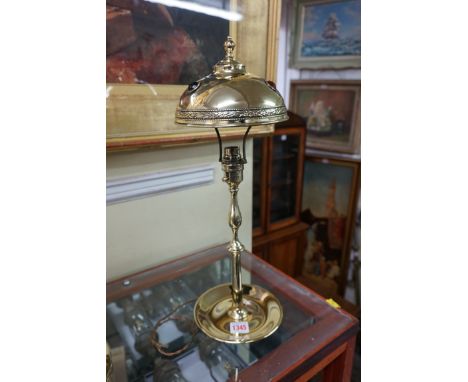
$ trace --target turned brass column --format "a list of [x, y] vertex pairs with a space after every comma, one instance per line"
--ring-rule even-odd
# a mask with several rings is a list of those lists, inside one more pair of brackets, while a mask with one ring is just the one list
[[233, 318], [238, 319], [244, 318], [248, 315], [246, 311], [242, 306], [242, 290], [241, 267], [240, 257], [244, 247], [238, 237], [238, 231], [242, 223], [242, 217], [238, 203], [237, 197], [239, 186], [243, 179], [243, 170], [245, 159], [241, 157], [239, 147], [233, 146], [225, 147], [222, 162], [222, 167], [225, 174], [222, 180], [228, 184], [231, 197], [231, 201], [228, 221], [232, 230], [233, 236], [228, 248], [232, 258], [232, 296], [234, 304], [230, 314]]

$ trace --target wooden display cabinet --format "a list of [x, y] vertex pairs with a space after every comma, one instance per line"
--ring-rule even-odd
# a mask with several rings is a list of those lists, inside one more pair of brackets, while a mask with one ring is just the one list
[[301, 274], [305, 245], [305, 233], [308, 226], [300, 221], [305, 141], [305, 125], [301, 117], [289, 112], [289, 120], [276, 125], [275, 133], [270, 137], [254, 139], [253, 200], [253, 252], [279, 269], [293, 277]]
[[[232, 266], [226, 244], [186, 256], [108, 283], [106, 311], [107, 315], [106, 342], [110, 345], [113, 366], [113, 381], [138, 382], [142, 381], [171, 382], [177, 381], [198, 382], [234, 381], [251, 382], [276, 381], [319, 382], [350, 382], [358, 323], [356, 319], [344, 311], [329, 304], [320, 296], [245, 250], [241, 258], [242, 271], [246, 282], [262, 287], [272, 292], [280, 301], [283, 311], [283, 317], [280, 327], [269, 337], [253, 343], [241, 344], [226, 344], [213, 340], [198, 330], [192, 332], [194, 303], [200, 294], [217, 285], [230, 282]], [[160, 349], [154, 348], [150, 338], [163, 339], [167, 351], [172, 351], [172, 355], [162, 354]], [[163, 319], [167, 323], [159, 325]]]

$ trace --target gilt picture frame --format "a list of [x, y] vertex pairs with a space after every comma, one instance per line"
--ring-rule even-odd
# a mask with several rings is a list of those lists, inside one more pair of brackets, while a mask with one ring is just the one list
[[293, 28], [290, 38], [292, 46], [290, 57], [290, 66], [296, 68], [323, 69], [334, 69], [361, 68], [361, 13], [360, 0], [296, 0], [294, 4], [291, 20]]
[[314, 149], [355, 154], [360, 152], [360, 80], [292, 80], [291, 84], [289, 109], [302, 117], [306, 124], [306, 148]]
[[[216, 134], [212, 129], [198, 128], [191, 128], [175, 124], [174, 117], [177, 104], [181, 95], [188, 85], [172, 84], [162, 84], [106, 83], [106, 146], [108, 151], [135, 149], [154, 146], [167, 147], [176, 145], [200, 143], [216, 140]], [[240, 21], [229, 21], [229, 33], [236, 43], [235, 55], [237, 60], [245, 64], [248, 71], [269, 80], [275, 81], [278, 34], [280, 17], [280, 0], [259, 0], [254, 2], [243, 0], [230, 0], [230, 9], [240, 14], [242, 18]], [[274, 130], [273, 125], [253, 126], [250, 133], [251, 136], [270, 135]], [[237, 138], [243, 135], [244, 129], [231, 128], [226, 130], [223, 136], [227, 138]], [[257, 47], [267, 47], [261, 50]]]

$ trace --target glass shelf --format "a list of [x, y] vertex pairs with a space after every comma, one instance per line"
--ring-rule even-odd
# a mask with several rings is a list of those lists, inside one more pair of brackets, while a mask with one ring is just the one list
[[271, 180], [270, 222], [273, 223], [295, 216], [297, 178], [298, 174], [297, 167], [300, 139], [299, 134], [281, 134], [273, 137], [272, 163]]
[[[281, 293], [275, 292], [285, 311], [284, 319], [279, 329], [271, 336], [261, 341], [251, 344], [231, 345], [215, 341], [198, 332], [193, 339], [192, 345], [182, 354], [172, 357], [164, 357], [153, 347], [150, 341], [152, 329], [160, 319], [169, 314], [182, 303], [191, 302], [172, 314], [179, 320], [169, 321], [161, 326], [157, 331], [159, 340], [172, 353], [192, 339], [187, 326], [193, 322], [193, 307], [195, 299], [206, 290], [216, 285], [229, 282], [231, 273], [231, 264], [229, 258], [224, 258], [195, 271], [187, 273], [177, 279], [150, 286], [130, 295], [107, 304], [108, 325], [107, 330], [107, 341], [112, 347], [123, 346], [125, 350], [125, 360], [128, 382], [209, 381], [226, 381], [241, 370], [253, 364], [304, 328], [313, 324], [314, 319], [299, 307], [294, 305]], [[262, 286], [269, 287], [253, 277], [252, 281]], [[247, 270], [243, 268], [244, 276], [251, 276]]]
[[261, 205], [262, 201], [261, 198], [262, 176], [262, 158], [263, 146], [266, 139], [264, 138], [255, 138], [253, 141], [253, 175], [253, 186], [254, 184], [253, 193], [253, 206], [252, 225], [254, 229], [261, 226], [262, 207]]

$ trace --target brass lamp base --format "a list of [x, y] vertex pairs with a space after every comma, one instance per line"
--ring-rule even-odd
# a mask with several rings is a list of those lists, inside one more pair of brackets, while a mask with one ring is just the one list
[[206, 291], [197, 300], [194, 310], [194, 316], [197, 326], [209, 337], [222, 342], [236, 344], [254, 342], [265, 338], [274, 333], [281, 323], [283, 315], [282, 308], [276, 297], [268, 291], [256, 285], [243, 285], [242, 303], [238, 307], [234, 306], [230, 284], [221, 284]]

